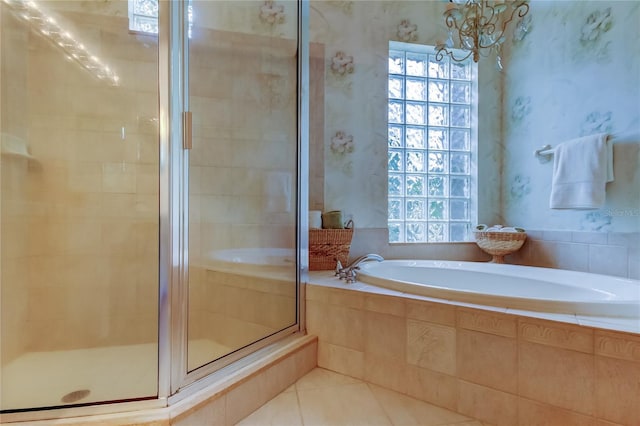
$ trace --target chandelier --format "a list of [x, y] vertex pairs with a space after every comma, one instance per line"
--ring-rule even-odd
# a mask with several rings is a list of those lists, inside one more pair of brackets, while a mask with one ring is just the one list
[[474, 0], [451, 0], [444, 14], [445, 22], [449, 30], [447, 39], [445, 43], [437, 43], [436, 48], [436, 58], [441, 61], [446, 55], [456, 62], [461, 62], [472, 56], [474, 62], [478, 62], [480, 56], [489, 56], [494, 50], [497, 55], [497, 64], [501, 69], [501, 45], [506, 39], [505, 33], [510, 22], [516, 17], [523, 18], [529, 11], [528, 0], [508, 0], [504, 1]]

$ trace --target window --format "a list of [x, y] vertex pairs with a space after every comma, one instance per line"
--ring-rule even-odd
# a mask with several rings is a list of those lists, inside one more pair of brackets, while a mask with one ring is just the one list
[[[128, 0], [129, 29], [132, 31], [153, 34], [158, 34], [158, 13], [159, 7], [158, 0]], [[188, 33], [188, 37], [191, 39], [193, 19], [192, 6], [189, 0], [188, 11], [188, 20], [189, 24]]]
[[388, 217], [389, 241], [393, 243], [411, 243], [465, 241], [469, 239], [472, 223], [476, 222], [475, 157], [477, 142], [477, 110], [475, 106], [477, 95], [477, 65], [471, 61], [459, 64], [446, 58], [437, 62], [434, 47], [390, 41], [388, 84]]
[[129, 27], [131, 31], [141, 32], [154, 34], [158, 34], [158, 0], [129, 0], [128, 6], [129, 18]]

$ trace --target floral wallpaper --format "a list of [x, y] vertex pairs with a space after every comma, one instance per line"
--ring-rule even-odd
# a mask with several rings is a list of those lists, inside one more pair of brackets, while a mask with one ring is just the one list
[[[389, 40], [395, 40], [434, 45], [446, 36], [447, 32], [442, 16], [446, 6], [444, 1], [323, 1], [310, 2], [310, 42], [323, 44], [326, 65], [324, 83], [324, 210], [343, 210], [346, 217], [353, 217], [356, 228], [387, 228], [387, 80]], [[481, 143], [476, 161], [480, 176], [479, 189], [479, 217], [486, 222], [497, 222], [499, 216], [501, 144], [499, 139], [501, 120], [497, 119], [500, 101], [499, 91], [501, 78], [492, 61], [480, 65], [481, 80], [479, 90], [481, 99], [479, 132]], [[311, 134], [311, 141], [318, 140]]]
[[[640, 151], [640, 16], [640, 2], [567, 1], [563, 2], [530, 2], [531, 23], [527, 33], [515, 40], [506, 64], [504, 95], [505, 116], [504, 131], [503, 210], [505, 222], [530, 229], [554, 229], [594, 231], [636, 232], [640, 230], [640, 174], [638, 170]], [[607, 184], [606, 203], [602, 209], [593, 211], [551, 210], [549, 206], [553, 162], [541, 162], [532, 155], [533, 151], [547, 144], [554, 146], [569, 139], [602, 132], [614, 135], [614, 182]]]

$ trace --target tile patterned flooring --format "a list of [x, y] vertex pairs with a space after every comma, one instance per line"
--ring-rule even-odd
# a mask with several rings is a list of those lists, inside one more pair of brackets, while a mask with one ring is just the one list
[[361, 425], [365, 426], [380, 425], [425, 426], [488, 426], [481, 422], [456, 413], [407, 396], [363, 381], [320, 368], [316, 368], [287, 389], [237, 424], [237, 426], [264, 426], [268, 425], [287, 426], [321, 426]]

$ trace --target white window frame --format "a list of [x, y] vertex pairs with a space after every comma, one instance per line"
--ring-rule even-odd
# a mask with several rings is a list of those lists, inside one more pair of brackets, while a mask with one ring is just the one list
[[[392, 192], [391, 183], [387, 192], [388, 200], [387, 210], [388, 214], [389, 240], [390, 244], [399, 243], [462, 242], [471, 240], [473, 224], [477, 223], [478, 202], [477, 197], [478, 108], [478, 75], [477, 64], [469, 59], [471, 88], [470, 93], [469, 149], [469, 198], [463, 198], [451, 197], [448, 191], [445, 196], [435, 197], [428, 197], [428, 178], [430, 174], [425, 170], [421, 172], [410, 172], [409, 175], [424, 175], [423, 193], [419, 196], [408, 196], [405, 188], [407, 172], [405, 168], [407, 153], [412, 151], [406, 147], [406, 108], [403, 123], [392, 123], [387, 119], [388, 129], [402, 127], [402, 142], [401, 147], [392, 147], [389, 141], [392, 134], [388, 133], [387, 151], [390, 158], [401, 150], [403, 165], [400, 171], [388, 170], [387, 177], [392, 178], [402, 176], [401, 193]], [[463, 221], [453, 220], [447, 215], [445, 220], [430, 220], [428, 202], [432, 200], [437, 201], [446, 201], [446, 208], [448, 212], [452, 200], [468, 200], [468, 219]], [[410, 53], [436, 55], [435, 47], [431, 46], [409, 43], [389, 41], [389, 51], [401, 51]], [[425, 123], [417, 125], [409, 124], [413, 128], [423, 128], [425, 132], [425, 147], [416, 151], [423, 151], [425, 168], [428, 167], [428, 129], [435, 126], [428, 126], [428, 107], [430, 103], [427, 92], [424, 101], [418, 102], [426, 104]], [[418, 200], [423, 200], [424, 214], [422, 219], [407, 220], [407, 198]], [[402, 98], [391, 98], [388, 86], [388, 107], [391, 108], [391, 102], [402, 101], [405, 108], [407, 104], [406, 87], [406, 68], [403, 74], [387, 74], [387, 85], [392, 77], [400, 77], [404, 78]], [[430, 240], [428, 228], [430, 224], [446, 224], [446, 231], [443, 240]], [[418, 225], [424, 224], [424, 238], [418, 239], [407, 239], [406, 227], [407, 223]], [[464, 239], [451, 240], [450, 229], [452, 223], [465, 223], [467, 227]], [[451, 178], [450, 161], [448, 159], [446, 172], [439, 175], [447, 178], [447, 182]], [[452, 129], [450, 119], [448, 124], [439, 128]], [[452, 153], [449, 145], [446, 150], [439, 151], [445, 153]], [[450, 101], [437, 104], [452, 106]], [[454, 178], [468, 175], [452, 174]], [[427, 85], [430, 77], [424, 76]], [[400, 211], [396, 208], [400, 199]], [[447, 79], [451, 82], [451, 75]], [[394, 213], [392, 218], [392, 209]]]
[[[156, 3], [156, 7], [158, 4], [159, 0], [128, 0], [128, 9], [129, 27], [130, 31], [137, 33], [148, 34], [158, 34], [158, 21], [157, 8], [155, 14], [144, 14], [136, 13], [136, 5], [145, 1], [151, 1]], [[139, 20], [150, 22], [155, 24], [155, 29], [150, 30], [146, 29], [141, 25]]]
[[[129, 30], [134, 33], [157, 35], [158, 31], [158, 22], [157, 7], [155, 14], [144, 14], [136, 13], [136, 4], [141, 3], [144, 1], [151, 1], [158, 5], [159, 0], [128, 0], [128, 8]], [[191, 38], [193, 22], [193, 9], [190, 1], [189, 0], [188, 9], [188, 20], [189, 24], [188, 33], [188, 37]], [[144, 21], [155, 24], [155, 28], [148, 30], [142, 27], [139, 23]]]

